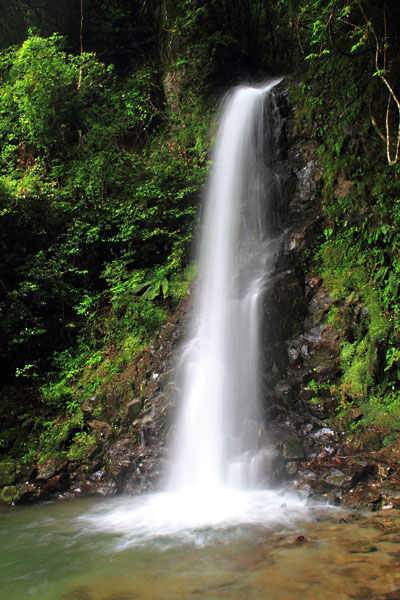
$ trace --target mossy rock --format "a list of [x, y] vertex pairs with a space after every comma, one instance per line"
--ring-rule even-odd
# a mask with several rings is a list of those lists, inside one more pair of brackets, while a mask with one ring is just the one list
[[292, 440], [287, 440], [283, 442], [283, 457], [287, 460], [300, 460], [304, 459], [305, 455], [303, 446], [301, 441], [296, 439], [290, 439]]
[[12, 486], [7, 486], [3, 488], [0, 492], [0, 498], [4, 503], [9, 504], [13, 503], [14, 502], [18, 499], [19, 495], [18, 491], [16, 487], [17, 486], [10, 485]]
[[15, 482], [16, 476], [16, 464], [12, 461], [5, 461], [0, 463], [0, 487], [7, 486], [11, 486]]
[[31, 484], [18, 484], [4, 487], [0, 492], [0, 501], [6, 504], [13, 504], [22, 501], [27, 501], [31, 499], [35, 495], [36, 491], [35, 487]]
[[55, 454], [48, 454], [40, 459], [38, 467], [37, 480], [48, 480], [56, 474], [64, 470], [69, 461], [67, 456], [62, 453], [57, 453]]
[[84, 461], [82, 462], [90, 461], [98, 451], [98, 444], [94, 434], [83, 433], [76, 436], [75, 437], [68, 451], [68, 459], [72, 461]]

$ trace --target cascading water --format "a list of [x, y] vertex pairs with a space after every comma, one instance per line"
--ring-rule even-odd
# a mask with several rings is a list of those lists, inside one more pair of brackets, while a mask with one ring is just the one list
[[273, 263], [274, 243], [268, 231], [279, 180], [269, 166], [272, 158], [270, 112], [266, 110], [266, 98], [277, 80], [262, 88], [240, 87], [227, 100], [217, 135], [208, 187], [200, 255], [200, 282], [190, 338], [181, 361], [183, 376], [182, 404], [170, 481], [170, 489], [217, 488], [227, 486], [245, 488], [257, 483], [254, 457], [259, 446], [263, 428], [259, 398], [259, 355], [260, 304]]
[[139, 497], [116, 500], [112, 508], [101, 506], [80, 519], [90, 524], [87, 532], [99, 530], [117, 533], [120, 547], [140, 544], [155, 538], [204, 541], [202, 534], [244, 524], [284, 525], [309, 517], [311, 510], [298, 496], [283, 491], [266, 489], [263, 479], [267, 454], [261, 447], [265, 440], [260, 399], [260, 335], [264, 295], [273, 267], [278, 238], [274, 225], [274, 207], [279, 201], [279, 179], [271, 167], [273, 160], [271, 112], [268, 108], [268, 95], [279, 79], [261, 88], [240, 87], [227, 99], [216, 138], [201, 235], [200, 270], [191, 333], [178, 366], [181, 376], [180, 410], [166, 491]]

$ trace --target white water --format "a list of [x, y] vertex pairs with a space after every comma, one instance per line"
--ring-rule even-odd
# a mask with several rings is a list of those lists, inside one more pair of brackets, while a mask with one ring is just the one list
[[163, 493], [113, 501], [98, 507], [80, 519], [89, 523], [88, 532], [97, 529], [117, 534], [120, 547], [140, 544], [154, 538], [194, 540], [203, 543], [210, 533], [240, 525], [257, 525], [280, 528], [310, 518], [313, 508], [293, 494], [263, 488], [268, 455], [260, 404], [260, 332], [264, 293], [274, 266], [276, 236], [271, 235], [274, 204], [279, 193], [279, 180], [269, 166], [274, 154], [270, 138], [271, 118], [266, 108], [267, 97], [277, 80], [262, 88], [240, 87], [226, 102], [217, 135], [205, 206], [200, 257], [200, 281], [190, 336], [181, 359], [182, 387], [181, 404], [167, 490]]
[[170, 488], [174, 490], [212, 490], [227, 486], [242, 489], [253, 487], [261, 480], [257, 470], [255, 456], [264, 436], [260, 406], [259, 355], [260, 305], [273, 263], [274, 243], [266, 234], [271, 216], [271, 206], [277, 185], [277, 177], [268, 167], [270, 149], [266, 138], [270, 132], [269, 115], [266, 111], [266, 97], [276, 81], [263, 88], [240, 87], [227, 101], [217, 134], [207, 194], [200, 253], [200, 284], [190, 338], [182, 358], [183, 388], [174, 457], [171, 467]]

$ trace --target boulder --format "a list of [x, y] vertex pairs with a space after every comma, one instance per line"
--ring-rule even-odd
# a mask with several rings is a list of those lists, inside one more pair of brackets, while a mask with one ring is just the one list
[[351, 484], [352, 479], [352, 475], [347, 475], [338, 469], [332, 469], [323, 476], [323, 480], [329, 485], [340, 488], [346, 487], [349, 488]]
[[373, 484], [369, 485], [361, 483], [355, 488], [350, 490], [346, 495], [341, 498], [341, 504], [346, 507], [351, 508], [368, 508], [373, 511], [377, 510], [381, 507], [382, 501], [382, 494], [379, 486]]
[[65, 469], [69, 461], [66, 455], [60, 453], [55, 455], [44, 457], [39, 463], [38, 470], [36, 478], [37, 481], [46, 481], [50, 479], [55, 475]]
[[26, 483], [24, 484], [19, 484], [5, 487], [1, 490], [0, 495], [0, 499], [3, 503], [8, 504], [13, 504], [21, 502], [27, 502], [33, 500], [45, 499], [47, 495], [36, 488], [33, 484]]

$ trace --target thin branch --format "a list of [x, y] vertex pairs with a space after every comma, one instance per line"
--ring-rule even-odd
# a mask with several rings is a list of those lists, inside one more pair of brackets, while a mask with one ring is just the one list
[[296, 28], [297, 37], [299, 46], [302, 54], [304, 54], [304, 50], [302, 46], [299, 29], [300, 21], [300, 14], [299, 14], [297, 19]]
[[[386, 55], [387, 51], [386, 44], [386, 13], [384, 7], [384, 42], [383, 53], [380, 41], [372, 25], [368, 19], [361, 5], [360, 1], [357, 1], [361, 12], [367, 25], [369, 25], [376, 42], [375, 63], [376, 74], [381, 79], [388, 89], [389, 93], [386, 115], [386, 136], [382, 136], [380, 132], [380, 136], [385, 138], [386, 146], [387, 158], [389, 166], [396, 164], [399, 158], [400, 142], [400, 102], [386, 77]], [[398, 113], [398, 124], [396, 148], [395, 156], [393, 160], [391, 154], [390, 125], [389, 121], [390, 115], [390, 106], [392, 98], [397, 105]], [[380, 69], [379, 64], [379, 59], [381, 52], [383, 55], [383, 69]], [[373, 126], [379, 131], [379, 130], [372, 119]]]
[[369, 103], [369, 110], [371, 122], [380, 138], [384, 141], [386, 142], [386, 137], [382, 132], [377, 123], [376, 120], [372, 114], [371, 107], [371, 103]]
[[386, 49], [387, 31], [386, 12], [386, 7], [384, 4], [384, 49], [385, 47], [384, 56], [384, 70], [386, 73]]
[[[83, 0], [80, 0], [80, 54], [82, 57], [83, 51]], [[79, 75], [78, 79], [77, 90], [79, 90], [81, 85], [82, 71], [82, 62], [81, 62], [79, 70]]]
[[[387, 109], [386, 114], [386, 130], [387, 152], [387, 158], [389, 166], [392, 166], [397, 163], [399, 157], [400, 139], [400, 107], [399, 103], [397, 99], [393, 94], [389, 94]], [[392, 97], [393, 96], [398, 105], [399, 117], [397, 139], [395, 158], [392, 161], [390, 150], [390, 138], [389, 121], [390, 105]]]

